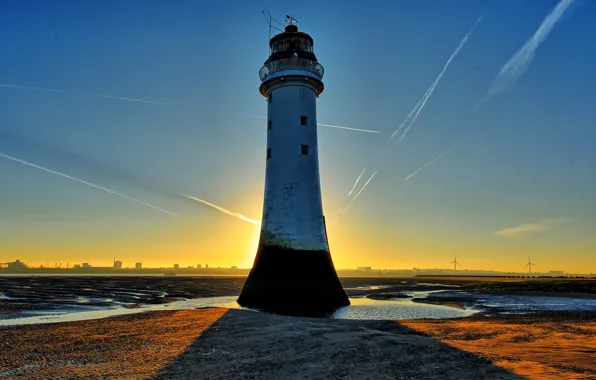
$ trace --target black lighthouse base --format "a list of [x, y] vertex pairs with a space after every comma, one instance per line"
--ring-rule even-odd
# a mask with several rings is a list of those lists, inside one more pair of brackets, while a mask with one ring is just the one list
[[338, 308], [350, 305], [349, 300], [341, 285], [333, 264], [330, 253], [325, 251], [312, 251], [288, 249], [272, 246], [259, 246], [253, 267], [246, 281], [241, 294], [237, 301], [242, 306], [279, 314], [302, 316], [324, 316], [328, 315]]

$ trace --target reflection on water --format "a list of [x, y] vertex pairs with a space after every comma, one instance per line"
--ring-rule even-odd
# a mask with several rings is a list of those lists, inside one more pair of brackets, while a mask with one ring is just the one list
[[206, 307], [242, 308], [236, 302], [237, 297], [233, 296], [231, 297], [221, 297], [201, 298], [178, 301], [166, 304], [148, 305], [136, 308], [111, 307], [103, 308], [99, 310], [85, 311], [62, 310], [56, 311], [28, 312], [26, 316], [21, 318], [7, 319], [0, 319], [0, 326], [24, 325], [45, 323], [62, 322], [67, 322], [98, 319], [108, 317], [133, 314], [150, 311], [169, 310], [185, 310]]
[[[436, 319], [464, 317], [476, 313], [480, 310], [492, 310], [502, 314], [525, 314], [541, 311], [596, 311], [596, 298], [561, 297], [534, 295], [488, 294], [484, 293], [478, 294], [464, 292], [442, 291], [417, 291], [408, 293], [417, 298], [422, 298], [431, 294], [436, 298], [458, 296], [464, 296], [471, 300], [472, 309], [463, 310], [446, 306], [418, 303], [413, 302], [409, 299], [383, 300], [376, 300], [363, 297], [350, 298], [351, 305], [337, 310], [331, 317], [337, 319], [370, 320]], [[66, 307], [59, 310], [45, 311], [30, 311], [23, 314], [21, 318], [0, 319], [0, 326], [5, 326], [89, 320], [122, 315], [126, 315], [149, 311], [170, 310], [184, 310], [208, 307], [219, 307], [237, 309], [244, 309], [236, 303], [237, 296], [198, 298], [172, 302], [167, 304], [147, 305], [136, 308], [126, 308], [118, 305], [106, 307], [94, 307], [88, 306]]]
[[[82, 311], [65, 310], [39, 313], [29, 312], [26, 317], [0, 320], [0, 326], [80, 321], [116, 316], [133, 314], [142, 312], [164, 310], [184, 310], [208, 307], [217, 307], [243, 309], [236, 302], [237, 296], [198, 298], [179, 301], [166, 304], [150, 305], [132, 309], [117, 307], [104, 308], [100, 310]], [[339, 309], [333, 314], [331, 318], [342, 319], [373, 320], [391, 320], [421, 318], [451, 318], [467, 316], [475, 312], [468, 310], [462, 310], [441, 306], [414, 303], [409, 300], [374, 300], [366, 298], [350, 298], [352, 305]]]
[[415, 303], [410, 300], [376, 300], [365, 298], [351, 298], [351, 306], [338, 309], [333, 315], [333, 318], [338, 319], [371, 320], [391, 320], [414, 319], [438, 319], [464, 317], [475, 313], [475, 311], [469, 310], [462, 310], [444, 306]]

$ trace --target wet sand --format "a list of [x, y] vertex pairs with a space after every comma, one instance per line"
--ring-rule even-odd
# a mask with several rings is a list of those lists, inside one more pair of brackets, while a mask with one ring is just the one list
[[[40, 313], [89, 310], [105, 308], [137, 308], [143, 305], [164, 304], [185, 299], [224, 296], [238, 296], [246, 278], [234, 277], [113, 276], [42, 276], [0, 277], [0, 318], [5, 319], [19, 318], [28, 315], [32, 312]], [[439, 284], [418, 284], [418, 280], [411, 278], [404, 279], [396, 278], [381, 279], [377, 278], [342, 278], [341, 282], [349, 297], [364, 296], [386, 300], [388, 294], [393, 294], [397, 292], [423, 290], [446, 290], [452, 287]]]
[[484, 358], [447, 345], [396, 322], [390, 321], [353, 321], [279, 316], [242, 310], [210, 309], [153, 312], [91, 321], [14, 327], [0, 329], [0, 376], [26, 378], [82, 378], [113, 377], [173, 379], [180, 378], [239, 379], [515, 379], [521, 379], [507, 370], [494, 365]]
[[142, 305], [163, 304], [183, 299], [206, 297], [238, 295], [245, 281], [243, 277], [179, 277], [157, 276], [33, 276], [29, 277], [0, 277], [0, 318], [18, 318], [28, 311], [46, 311], [101, 307], [116, 307], [135, 308]]

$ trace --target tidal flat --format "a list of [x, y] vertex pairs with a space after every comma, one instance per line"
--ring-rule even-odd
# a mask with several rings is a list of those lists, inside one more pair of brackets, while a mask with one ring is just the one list
[[[359, 278], [342, 279], [342, 284], [354, 305], [327, 318], [312, 318], [283, 316], [242, 309], [232, 304], [243, 284], [243, 278], [175, 277], [36, 277], [0, 278], [0, 304], [4, 304], [4, 321], [17, 321], [50, 312], [74, 315], [85, 310], [125, 310], [134, 314], [59, 323], [38, 323], [0, 327], [0, 378], [82, 378], [115, 377], [137, 378], [334, 379], [584, 379], [596, 377], [596, 296], [568, 292], [488, 291], [467, 286], [476, 282], [453, 280]], [[176, 305], [187, 304], [184, 310], [151, 309]], [[230, 307], [206, 307], [206, 299], [214, 306], [224, 299]]]

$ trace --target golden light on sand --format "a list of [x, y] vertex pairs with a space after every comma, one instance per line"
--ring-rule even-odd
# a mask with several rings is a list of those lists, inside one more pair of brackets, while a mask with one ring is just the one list
[[596, 356], [591, 354], [596, 346], [596, 322], [582, 320], [580, 324], [573, 320], [524, 317], [512, 321], [494, 320], [479, 321], [467, 320], [408, 321], [400, 321], [404, 325], [427, 334], [434, 338], [455, 348], [488, 358], [496, 365], [530, 379], [543, 379], [550, 380], [582, 378], [596, 367]]
[[[228, 309], [210, 308], [202, 310], [186, 310], [171, 312], [142, 313], [125, 318], [112, 318], [70, 323], [60, 323], [53, 325], [37, 325], [23, 330], [7, 329], [0, 332], [0, 339], [11, 342], [10, 347], [3, 349], [3, 360], [0, 367], [19, 368], [19, 364], [25, 356], [31, 368], [26, 371], [29, 378], [72, 378], [101, 375], [131, 378], [149, 378], [159, 373], [171, 364], [193, 345], [199, 337], [226, 313]], [[71, 347], [72, 349], [56, 350], [55, 347]], [[51, 339], [45, 339], [48, 335], [48, 327], [51, 331]], [[48, 362], [59, 363], [48, 367]], [[160, 323], [155, 323], [157, 317]]]

